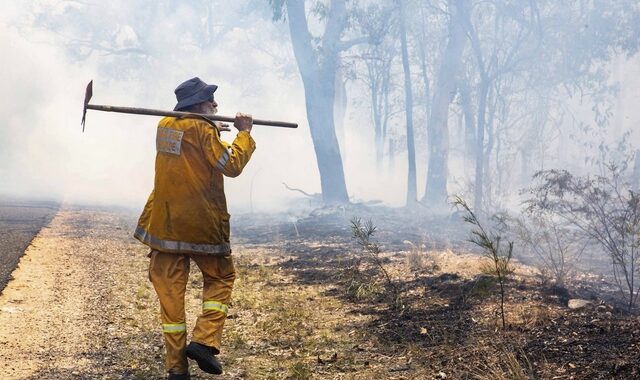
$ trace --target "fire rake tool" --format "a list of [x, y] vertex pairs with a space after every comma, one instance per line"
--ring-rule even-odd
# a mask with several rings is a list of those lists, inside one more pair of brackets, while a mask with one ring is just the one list
[[[109, 112], [158, 116], [171, 116], [181, 118], [196, 118], [204, 120], [215, 127], [214, 121], [219, 121], [233, 123], [236, 118], [226, 116], [185, 112], [160, 110], [143, 108], [128, 107], [88, 104], [93, 94], [92, 85], [93, 81], [90, 81], [86, 87], [83, 111], [83, 115], [81, 123], [84, 131], [85, 127], [86, 113], [88, 109]], [[289, 128], [297, 128], [298, 124], [288, 122], [253, 119], [253, 125], [259, 125]]]

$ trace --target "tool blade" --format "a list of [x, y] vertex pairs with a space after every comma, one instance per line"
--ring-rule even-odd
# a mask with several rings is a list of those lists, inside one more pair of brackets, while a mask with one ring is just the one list
[[91, 80], [88, 84], [86, 88], [84, 101], [83, 110], [83, 114], [81, 123], [82, 127], [82, 131], [84, 132], [85, 128], [87, 106], [89, 102], [92, 97], [92, 85], [93, 81]]

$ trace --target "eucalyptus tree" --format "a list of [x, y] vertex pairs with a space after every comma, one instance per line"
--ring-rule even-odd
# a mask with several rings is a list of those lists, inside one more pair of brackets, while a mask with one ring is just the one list
[[[274, 21], [287, 19], [292, 45], [304, 87], [307, 116], [314, 146], [321, 182], [322, 195], [325, 203], [345, 203], [349, 201], [346, 185], [342, 159], [336, 136], [334, 116], [334, 108], [336, 92], [336, 75], [341, 59], [340, 54], [354, 45], [368, 41], [365, 37], [346, 40], [342, 38], [349, 27], [349, 11], [346, 0], [333, 0], [329, 4], [319, 1], [289, 0], [270, 0], [274, 13]], [[318, 35], [314, 35], [309, 25], [308, 18], [313, 18], [322, 30]]]
[[493, 116], [492, 111], [487, 116], [487, 110], [493, 111], [495, 107], [490, 107], [490, 93], [494, 87], [495, 81], [508, 73], [518, 69], [522, 63], [534, 58], [541, 47], [541, 42], [539, 36], [539, 15], [534, 6], [535, 2], [508, 3], [497, 2], [478, 2], [473, 5], [473, 12], [465, 13], [462, 21], [470, 42], [472, 53], [475, 59], [475, 66], [478, 78], [476, 118], [476, 148], [474, 198], [474, 205], [477, 210], [482, 210], [483, 206], [485, 167], [487, 152], [485, 144], [485, 135], [487, 123]]
[[469, 11], [470, 0], [448, 0], [444, 12], [448, 14], [447, 41], [439, 62], [435, 80], [434, 93], [432, 98], [428, 123], [428, 133], [429, 159], [426, 185], [422, 202], [435, 210], [448, 210], [447, 180], [448, 176], [449, 140], [448, 122], [449, 116], [449, 106], [457, 89], [457, 80], [460, 74], [463, 53], [466, 42], [463, 25]]
[[390, 1], [370, 4], [357, 13], [358, 25], [363, 34], [368, 35], [371, 43], [359, 46], [357, 60], [364, 62], [364, 68], [358, 76], [368, 89], [369, 103], [374, 129], [374, 137], [376, 164], [376, 169], [381, 170], [384, 156], [384, 148], [387, 135], [389, 120], [393, 112], [393, 104], [391, 99], [394, 85], [393, 72], [394, 59], [397, 53], [397, 29], [389, 16], [394, 10], [393, 6]]
[[417, 203], [416, 165], [413, 116], [413, 95], [411, 73], [409, 61], [409, 56], [406, 25], [407, 12], [406, 7], [407, 7], [406, 0], [399, 0], [400, 13], [399, 24], [400, 33], [402, 62], [404, 77], [405, 108], [406, 122], [406, 133], [408, 166], [408, 171], [406, 205], [411, 207]]
[[[470, 42], [473, 65], [470, 71], [475, 95], [473, 103], [476, 112], [475, 209], [483, 209], [487, 186], [488, 162], [496, 142], [496, 112], [500, 112], [498, 121], [503, 127], [522, 117], [517, 107], [508, 107], [508, 103], [518, 98], [522, 92], [528, 92], [527, 101], [520, 104], [533, 110], [535, 104], [542, 104], [545, 109], [533, 112], [519, 123], [522, 134], [525, 121], [536, 124], [530, 128], [541, 128], [566, 107], [572, 97], [579, 96], [592, 102], [596, 124], [603, 126], [607, 123], [607, 94], [610, 90], [607, 64], [616, 52], [634, 53], [637, 49], [639, 6], [623, 0], [615, 0], [610, 2], [577, 0], [565, 2], [542, 0], [515, 2], [494, 0], [496, 1], [474, 1], [465, 21], [465, 31]], [[523, 160], [530, 155], [529, 150], [536, 145], [522, 139]]]
[[458, 81], [457, 87], [459, 95], [460, 106], [462, 110], [464, 119], [464, 163], [465, 177], [467, 177], [475, 158], [476, 135], [475, 112], [472, 96], [472, 90], [469, 81], [465, 76], [461, 76]]

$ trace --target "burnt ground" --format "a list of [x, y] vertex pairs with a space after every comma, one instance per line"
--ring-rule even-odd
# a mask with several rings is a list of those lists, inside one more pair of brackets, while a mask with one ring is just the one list
[[[463, 242], [469, 231], [459, 220], [427, 217], [416, 212], [357, 206], [348, 208], [315, 210], [304, 215], [235, 215], [232, 220], [234, 254], [238, 275], [225, 332], [221, 358], [226, 368], [225, 379], [640, 379], [640, 317], [625, 311], [599, 276], [584, 275], [564, 289], [550, 288], [531, 267], [520, 264], [508, 284], [505, 304], [507, 327], [501, 328], [495, 281], [482, 273], [483, 259]], [[147, 277], [147, 249], [131, 238], [137, 214], [64, 206], [47, 228], [43, 229], [27, 252], [12, 281], [0, 297], [0, 325], [14, 327], [0, 330], [0, 377], [11, 379], [166, 379], [162, 365], [162, 335], [160, 331], [157, 300]], [[378, 228], [376, 238], [381, 245], [380, 262], [392, 281], [390, 286], [378, 267], [353, 243], [349, 225], [351, 217], [371, 218]], [[187, 292], [187, 324], [191, 326], [201, 307], [199, 292], [202, 278], [194, 265]], [[591, 304], [579, 309], [568, 309], [567, 302], [574, 297], [587, 298]], [[192, 366], [192, 379], [211, 378]]]
[[49, 223], [58, 209], [58, 205], [52, 202], [27, 201], [12, 199], [4, 199], [0, 198], [0, 294], [11, 278], [11, 274], [17, 265], [24, 251], [38, 232]]
[[[449, 378], [510, 379], [514, 378], [569, 379], [640, 379], [640, 314], [626, 312], [624, 303], [612, 281], [599, 273], [579, 273], [563, 288], [555, 288], [533, 268], [522, 265], [508, 283], [505, 304], [507, 326], [502, 329], [499, 316], [497, 283], [477, 268], [483, 261], [466, 241], [470, 230], [458, 219], [421, 216], [414, 211], [354, 207], [350, 209], [316, 210], [316, 214], [296, 221], [283, 219], [261, 224], [259, 216], [252, 224], [242, 217], [235, 221], [235, 234], [246, 245], [265, 245], [289, 253], [292, 257], [281, 266], [295, 275], [295, 283], [318, 285], [330, 283], [337, 285], [326, 295], [337, 296], [352, 307], [351, 313], [368, 315], [371, 319], [362, 328], [382, 345], [390, 356], [398, 352], [412, 352], [406, 362], [387, 368], [388, 375], [397, 374], [402, 378]], [[383, 248], [384, 265], [393, 279], [393, 286], [386, 285], [379, 271], [372, 267], [366, 255], [356, 249], [349, 229], [351, 215], [373, 220], [378, 229], [376, 237]], [[372, 285], [379, 288], [370, 295], [353, 295], [354, 280], [361, 287]], [[568, 309], [568, 301], [573, 298], [587, 299], [591, 304], [579, 309]], [[354, 279], [353, 261], [358, 262], [358, 279]], [[397, 288], [398, 301], [389, 296], [393, 287]]]

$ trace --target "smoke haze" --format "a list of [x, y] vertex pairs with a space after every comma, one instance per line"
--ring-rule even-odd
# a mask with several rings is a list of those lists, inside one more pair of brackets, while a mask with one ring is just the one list
[[[85, 87], [89, 80], [94, 79], [93, 103], [125, 106], [170, 109], [175, 105], [174, 87], [194, 75], [219, 86], [216, 97], [221, 115], [233, 115], [237, 111], [250, 113], [257, 118], [297, 122], [301, 126], [295, 130], [255, 126], [253, 134], [258, 146], [254, 156], [241, 177], [226, 180], [227, 197], [231, 210], [275, 211], [282, 208], [300, 196], [284, 188], [283, 183], [310, 193], [320, 193], [320, 179], [305, 110], [305, 93], [298, 73], [286, 23], [271, 21], [271, 9], [267, 1], [213, 2], [206, 6], [198, 2], [109, 2], [24, 1], [3, 3], [0, 18], [0, 45], [4, 54], [0, 64], [3, 85], [0, 89], [0, 195], [59, 200], [72, 203], [93, 203], [141, 208], [153, 186], [156, 118], [88, 111], [86, 133], [81, 133], [80, 120]], [[355, 201], [379, 199], [392, 206], [404, 205], [407, 176], [406, 152], [399, 154], [393, 163], [385, 162], [381, 168], [376, 168], [371, 113], [364, 86], [356, 80], [349, 80], [347, 87], [348, 102], [343, 134], [338, 131], [350, 198]], [[638, 58], [621, 58], [614, 63], [612, 85], [622, 85], [617, 105], [610, 140], [638, 124]], [[467, 190], [469, 185], [464, 181], [465, 161], [454, 150], [449, 167], [451, 172], [450, 193]], [[426, 179], [427, 137], [417, 134], [417, 192], [422, 193]], [[204, 12], [213, 12], [211, 34], [204, 37], [196, 27], [203, 22]], [[389, 121], [390, 131], [402, 129], [404, 116], [397, 112]], [[455, 114], [450, 119], [451, 134], [461, 134], [462, 125]], [[583, 120], [594, 119], [589, 108], [576, 98], [574, 109], [586, 108]], [[563, 148], [554, 148], [568, 157], [580, 157], [580, 151], [562, 152]], [[131, 28], [137, 22], [143, 24], [144, 34]], [[236, 133], [227, 131], [223, 138], [230, 142]], [[635, 131], [630, 140], [636, 148], [639, 136]], [[108, 37], [112, 44], [108, 45], [103, 41]]]

